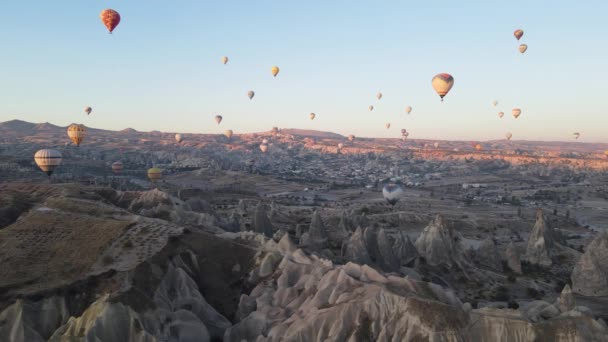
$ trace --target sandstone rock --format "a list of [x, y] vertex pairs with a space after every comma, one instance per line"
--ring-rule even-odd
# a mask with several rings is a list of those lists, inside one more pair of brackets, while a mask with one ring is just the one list
[[267, 237], [272, 238], [274, 229], [266, 213], [266, 207], [263, 202], [259, 202], [256, 208], [253, 221], [253, 231], [258, 233], [263, 234]]
[[555, 254], [555, 241], [553, 231], [546, 223], [542, 210], [538, 208], [536, 215], [536, 222], [529, 238], [526, 250], [526, 254], [525, 257], [529, 263], [544, 266], [548, 266], [552, 265], [552, 258]]
[[519, 256], [517, 249], [513, 243], [511, 241], [507, 248], [505, 253], [506, 261], [508, 266], [513, 272], [518, 274], [522, 274], [521, 262]]
[[328, 238], [327, 237], [327, 231], [324, 224], [322, 219], [318, 211], [315, 211], [312, 216], [310, 227], [308, 232], [309, 236], [309, 241], [308, 245], [310, 249], [318, 251], [322, 250], [327, 247]]
[[475, 252], [475, 257], [477, 264], [481, 266], [498, 272], [502, 272], [502, 265], [501, 258], [498, 252], [497, 247], [495, 243], [492, 239], [488, 238], [483, 240], [479, 247]]
[[572, 310], [576, 305], [575, 300], [570, 287], [567, 283], [561, 293], [557, 304], [561, 312], [566, 312]]
[[571, 278], [574, 292], [587, 296], [608, 296], [608, 232], [602, 232], [586, 247], [585, 253], [580, 257], [573, 270]]
[[431, 265], [438, 265], [443, 264], [449, 266], [457, 264], [461, 266], [467, 262], [460, 236], [447, 226], [441, 215], [437, 215], [435, 219], [425, 228], [415, 243], [415, 245], [420, 255], [424, 257], [427, 263]]
[[418, 253], [416, 248], [409, 237], [402, 232], [400, 230], [397, 234], [395, 241], [393, 245], [393, 251], [395, 256], [399, 261], [400, 265], [405, 265], [409, 263], [417, 257]]
[[371, 259], [367, 250], [366, 244], [363, 235], [363, 231], [360, 226], [359, 228], [357, 228], [343, 248], [343, 256], [348, 260], [360, 265], [367, 264], [371, 264]]

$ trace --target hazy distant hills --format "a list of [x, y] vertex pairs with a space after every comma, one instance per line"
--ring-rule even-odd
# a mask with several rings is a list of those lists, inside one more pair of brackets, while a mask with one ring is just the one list
[[296, 136], [303, 136], [317, 138], [340, 139], [345, 137], [336, 133], [330, 132], [326, 132], [314, 130], [307, 130], [301, 129], [290, 128], [286, 129], [281, 129], [282, 133], [288, 134]]

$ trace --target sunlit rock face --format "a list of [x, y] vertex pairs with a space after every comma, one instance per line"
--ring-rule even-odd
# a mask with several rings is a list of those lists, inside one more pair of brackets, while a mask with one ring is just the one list
[[573, 270], [571, 278], [573, 287], [572, 290], [577, 293], [588, 296], [608, 296], [608, 233], [604, 232], [598, 235], [587, 247], [585, 252], [580, 258]]
[[438, 265], [443, 264], [448, 266], [457, 265], [462, 265], [468, 263], [461, 240], [460, 236], [451, 229], [444, 221], [442, 215], [437, 215], [433, 221], [425, 228], [415, 243], [415, 245], [420, 255], [425, 258], [426, 262], [431, 265]]
[[525, 257], [527, 261], [533, 264], [544, 266], [552, 266], [552, 258], [555, 254], [555, 250], [556, 238], [552, 228], [549, 227], [545, 221], [544, 214], [541, 209], [538, 209], [536, 215], [536, 222], [530, 235], [527, 246]]

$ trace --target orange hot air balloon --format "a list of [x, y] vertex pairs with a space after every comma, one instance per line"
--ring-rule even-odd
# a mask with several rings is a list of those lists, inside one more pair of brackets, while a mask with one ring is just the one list
[[121, 18], [119, 13], [116, 11], [112, 9], [104, 9], [100, 14], [100, 18], [102, 22], [109, 32], [111, 34], [116, 27], [117, 27], [120, 22]]
[[475, 149], [478, 151], [480, 151], [482, 149], [482, 145], [478, 143], [478, 144], [475, 145]]
[[87, 133], [87, 130], [85, 126], [80, 124], [71, 124], [68, 128], [67, 132], [68, 136], [73, 143], [78, 146], [81, 144], [85, 137]]
[[520, 29], [518, 29], [514, 31], [514, 35], [517, 40], [520, 40], [524, 33], [524, 31]]

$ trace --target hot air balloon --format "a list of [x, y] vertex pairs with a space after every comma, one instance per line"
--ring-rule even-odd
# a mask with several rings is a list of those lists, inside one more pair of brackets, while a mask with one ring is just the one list
[[517, 40], [520, 40], [524, 33], [524, 31], [520, 29], [518, 29], [514, 31], [514, 35]]
[[384, 199], [390, 204], [393, 206], [403, 197], [404, 193], [404, 192], [401, 186], [397, 184], [394, 184], [390, 183], [392, 184], [387, 184], [384, 186], [382, 191]]
[[605, 152], [604, 150], [604, 154], [607, 158], [608, 156], [608, 150], [606, 150]]
[[271, 129], [271, 134], [275, 137], [277, 136], [279, 132], [279, 128], [275, 126]]
[[215, 118], [216, 123], [219, 125], [223, 119], [224, 118], [220, 115], [216, 115]]
[[407, 114], [410, 114], [412, 111], [412, 107], [410, 106], [406, 106], [405, 110]]
[[521, 114], [522, 110], [518, 108], [514, 108], [513, 110], [512, 108], [512, 113], [513, 117], [517, 119]]
[[355, 140], [355, 136], [351, 134], [348, 136], [348, 140], [351, 142], [353, 142]]
[[437, 142], [435, 142], [434, 145], [435, 148], [438, 148], [439, 147], [439, 143]]
[[162, 170], [158, 168], [151, 168], [147, 170], [147, 175], [150, 180], [155, 183], [159, 180], [162, 179]]
[[43, 149], [36, 152], [34, 156], [34, 160], [38, 167], [50, 177], [54, 170], [61, 164], [62, 160], [62, 155], [59, 151], [51, 149]]
[[519, 47], [519, 52], [522, 53], [522, 54], [526, 52], [528, 48], [528, 45], [524, 44], [521, 44]]
[[309, 116], [310, 120], [314, 120], [316, 116], [316, 114], [314, 113], [310, 113]]
[[276, 77], [278, 74], [280, 70], [278, 66], [274, 66], [271, 68], [271, 72], [274, 77]]
[[268, 139], [263, 139], [262, 142], [262, 144], [268, 144], [269, 140], [268, 142]]
[[445, 73], [441, 73], [434, 76], [432, 80], [432, 85], [434, 89], [440, 97], [442, 102], [445, 95], [450, 91], [453, 86], [454, 82], [454, 78], [449, 74]]
[[405, 131], [407, 132], [403, 133], [403, 136], [408, 137], [409, 136], [409, 132]]
[[86, 135], [86, 126], [77, 124], [73, 124], [68, 127], [67, 132], [68, 136], [72, 142], [78, 146], [81, 144], [84, 139]]
[[224, 137], [225, 135], [229, 140], [233, 135], [233, 131], [229, 129], [230, 130], [226, 130], [224, 133]]
[[223, 64], [226, 65], [228, 63], [229, 59], [227, 56], [223, 56], [222, 59], [221, 58]]
[[255, 96], [255, 92], [252, 90], [248, 91], [248, 94], [247, 94], [250, 100]]
[[104, 9], [100, 14], [100, 18], [105, 27], [107, 28], [110, 34], [111, 34], [120, 22], [121, 19], [119, 14], [117, 11], [110, 9]]
[[179, 133], [175, 135], [175, 139], [178, 143], [178, 144], [182, 142], [183, 141], [183, 137], [181, 133], [180, 135]]
[[113, 173], [118, 174], [122, 172], [123, 167], [123, 163], [121, 161], [117, 161], [113, 163], [112, 162], [111, 168], [113, 172]]
[[580, 133], [576, 132], [574, 133], [573, 134], [573, 135], [575, 139], [579, 139], [580, 135]]
[[401, 134], [404, 135], [406, 135], [404, 134], [408, 131], [405, 129], [401, 129]]
[[512, 137], [512, 133], [508, 132], [505, 136], [507, 140], [511, 140]]
[[384, 95], [380, 92], [378, 92], [376, 96], [379, 101], [382, 97]]
[[498, 103], [498, 101], [497, 100], [493, 100], [492, 103], [493, 106], [496, 107]]
[[260, 150], [264, 153], [267, 152], [268, 148], [268, 145], [266, 144], [260, 144], [259, 146]]
[[368, 107], [369, 111], [373, 111], [374, 107], [375, 106], [371, 105]]
[[482, 149], [482, 145], [478, 143], [478, 144], [475, 145], [475, 149], [478, 151], [480, 151]]
[[391, 125], [390, 123], [386, 123], [385, 125], [386, 129], [390, 129]]
[[504, 111], [503, 113], [502, 111], [498, 113], [499, 118], [502, 118], [504, 115]]
[[88, 106], [86, 108], [85, 106], [84, 112], [88, 115], [90, 115], [92, 111], [92, 108]]
[[341, 149], [345, 146], [344, 145], [343, 143], [339, 143], [338, 145], [338, 149], [342, 150]]

